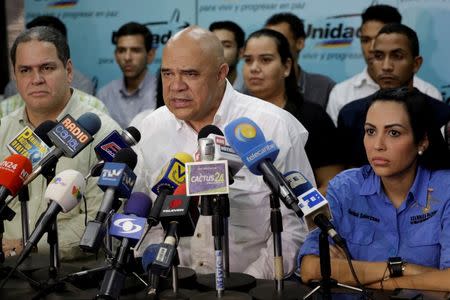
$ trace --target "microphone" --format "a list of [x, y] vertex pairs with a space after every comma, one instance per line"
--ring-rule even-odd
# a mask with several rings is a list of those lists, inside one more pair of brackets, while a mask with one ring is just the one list
[[29, 254], [34, 246], [36, 246], [39, 241], [48, 228], [56, 218], [58, 213], [62, 211], [65, 213], [73, 209], [80, 201], [85, 189], [85, 183], [83, 175], [79, 172], [74, 170], [64, 170], [55, 176], [48, 186], [45, 193], [44, 197], [49, 203], [47, 210], [41, 215], [35, 228], [25, 245], [24, 248], [17, 261], [17, 265], [21, 264]]
[[193, 162], [192, 156], [184, 152], [180, 152], [175, 154], [173, 158], [165, 165], [156, 179], [157, 183], [151, 189], [157, 196], [156, 200], [154, 201], [154, 205], [147, 220], [150, 227], [156, 226], [159, 222], [159, 217], [165, 198], [169, 195], [173, 194], [174, 190], [181, 184], [185, 182], [185, 163], [189, 162]]
[[99, 160], [105, 162], [111, 162], [119, 150], [125, 148], [129, 148], [137, 144], [141, 138], [141, 134], [135, 127], [131, 126], [124, 130], [119, 135], [118, 131], [114, 130], [100, 142], [96, 145], [94, 149], [96, 153]]
[[158, 244], [150, 244], [145, 250], [142, 256], [142, 260], [141, 263], [144, 271], [147, 272], [149, 271], [149, 268], [156, 258], [157, 255], [159, 251], [160, 245]]
[[[207, 125], [201, 129], [198, 135], [199, 147], [201, 148], [198, 155], [196, 154], [196, 160], [209, 161], [226, 160], [228, 161], [229, 171], [231, 175], [230, 180], [242, 168], [243, 164], [242, 160], [236, 153], [233, 148], [228, 145], [223, 133], [217, 126], [213, 125]], [[212, 149], [213, 153], [208, 154]], [[205, 156], [207, 157], [197, 157], [198, 156]], [[213, 149], [209, 148], [213, 146]]]
[[123, 239], [117, 251], [113, 265], [113, 268], [106, 272], [100, 289], [99, 296], [105, 297], [109, 299], [118, 299], [126, 277], [125, 268], [127, 262], [130, 256], [130, 247], [135, 245], [137, 241], [141, 238], [146, 221], [146, 217], [148, 214], [151, 207], [151, 200], [145, 193], [132, 193], [124, 208], [124, 214], [117, 213], [113, 216], [110, 228], [110, 235]]
[[186, 184], [183, 183], [177, 187], [172, 195], [167, 196], [164, 200], [159, 218], [165, 231], [169, 230], [170, 223], [175, 222], [177, 223], [177, 231], [178, 237], [182, 237], [193, 236], [195, 231], [200, 214], [198, 208], [198, 197], [192, 197], [186, 196]]
[[272, 192], [282, 200], [286, 207], [294, 210], [298, 217], [304, 216], [298, 205], [298, 200], [283, 177], [273, 164], [280, 150], [273, 141], [266, 141], [261, 129], [251, 120], [245, 117], [241, 117], [228, 124], [225, 128], [225, 136], [232, 147], [238, 154], [244, 163], [251, 172], [256, 175], [262, 175], [266, 184], [268, 185]]
[[13, 154], [20, 154], [31, 160], [32, 166], [37, 165], [45, 156], [49, 152], [50, 146], [53, 144], [46, 134], [56, 125], [56, 122], [48, 120], [39, 125], [33, 133], [31, 128], [27, 126], [14, 137], [7, 145], [8, 150]]
[[159, 249], [157, 253], [156, 258], [149, 268], [149, 282], [150, 282], [148, 295], [152, 295], [156, 294], [159, 283], [159, 279], [162, 275], [162, 277], [166, 278], [172, 267], [174, 259], [178, 258], [177, 253], [178, 236], [177, 235], [177, 222], [170, 222], [167, 230], [166, 235], [164, 242], [159, 245]]
[[105, 162], [111, 162], [114, 158], [120, 149], [129, 148], [137, 144], [141, 138], [141, 134], [135, 127], [131, 126], [123, 130], [121, 134], [114, 130], [100, 142], [96, 145], [94, 149], [99, 160], [99, 162], [92, 167], [88, 175], [89, 176], [96, 177], [100, 176], [101, 172]]
[[150, 267], [144, 266], [145, 271], [149, 269], [149, 279], [150, 285], [149, 294], [156, 294], [156, 290], [158, 286], [160, 276], [167, 277], [174, 263], [174, 259], [178, 259], [177, 254], [177, 246], [179, 237], [192, 236], [194, 232], [199, 217], [198, 202], [189, 197], [185, 196], [186, 192], [186, 184], [182, 183], [174, 192], [174, 195], [167, 196], [164, 202], [160, 216], [161, 223], [166, 232], [166, 236], [163, 243], [159, 245], [159, 249], [157, 253], [156, 257]]
[[28, 175], [31, 173], [32, 167], [31, 163], [29, 159], [21, 155], [17, 154], [12, 155], [8, 156], [5, 160], [0, 163], [0, 205], [4, 206], [3, 205], [7, 197], [10, 196], [14, 197], [19, 191]]
[[37, 165], [25, 181], [23, 185], [27, 185], [42, 173], [46, 173], [55, 166], [59, 158], [63, 155], [72, 158], [82, 150], [93, 140], [92, 135], [97, 133], [101, 126], [101, 120], [96, 114], [88, 112], [79, 117], [76, 122], [70, 115], [67, 115], [53, 128], [48, 133], [48, 137], [55, 146]]
[[147, 220], [146, 218], [152, 206], [152, 201], [145, 193], [139, 192], [134, 192], [127, 201], [124, 206], [124, 214], [117, 213], [113, 216], [110, 228], [110, 235], [119, 238], [128, 239], [127, 243], [134, 246], [139, 239], [140, 239]]
[[284, 176], [299, 201], [299, 206], [304, 214], [303, 218], [307, 226], [308, 231], [312, 231], [318, 227], [324, 232], [325, 232], [332, 238], [334, 242], [342, 248], [345, 249], [346, 245], [345, 240], [339, 235], [330, 221], [332, 217], [328, 202], [323, 196], [303, 175], [303, 174], [297, 171], [289, 171]]
[[125, 148], [118, 151], [112, 162], [105, 163], [97, 184], [105, 193], [98, 212], [94, 220], [89, 221], [80, 242], [80, 248], [85, 251], [90, 252], [96, 252], [98, 249], [105, 234], [106, 229], [104, 225], [105, 221], [113, 208], [116, 206], [120, 207], [120, 203], [116, 198], [128, 198], [130, 195], [136, 180], [136, 176], [132, 171], [137, 163], [137, 154], [130, 148]]

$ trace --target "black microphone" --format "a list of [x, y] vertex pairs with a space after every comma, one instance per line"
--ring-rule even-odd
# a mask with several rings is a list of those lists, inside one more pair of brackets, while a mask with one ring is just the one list
[[130, 195], [136, 180], [136, 176], [132, 171], [137, 163], [137, 154], [130, 148], [125, 148], [118, 151], [113, 161], [105, 163], [98, 181], [98, 185], [105, 193], [98, 212], [94, 220], [89, 221], [80, 242], [80, 248], [88, 252], [97, 252], [103, 239], [106, 230], [105, 223], [107, 216], [111, 213], [112, 209], [117, 210], [120, 205], [118, 198], [128, 198]]
[[194, 161], [193, 160], [192, 156], [184, 152], [180, 152], [175, 154], [173, 158], [164, 166], [159, 175], [157, 179], [157, 183], [152, 187], [152, 190], [157, 196], [152, 209], [148, 218], [148, 223], [151, 227], [156, 226], [159, 222], [159, 217], [161, 210], [164, 201], [167, 196], [173, 194], [174, 190], [181, 184], [185, 182], [185, 163]]
[[101, 126], [101, 119], [95, 114], [88, 112], [79, 117], [76, 121], [69, 115], [67, 115], [53, 128], [48, 133], [49, 138], [55, 146], [39, 163], [25, 181], [23, 185], [27, 185], [35, 179], [38, 175], [47, 173], [49, 169], [53, 169], [60, 157], [64, 156], [72, 158], [85, 148], [93, 139], [92, 135], [97, 133]]
[[94, 149], [99, 160], [99, 162], [92, 167], [87, 177], [96, 177], [100, 176], [104, 163], [113, 161], [113, 160], [117, 153], [120, 149], [129, 148], [137, 144], [141, 138], [141, 134], [135, 127], [131, 126], [123, 130], [121, 134], [114, 130], [100, 142], [96, 145]]
[[127, 263], [132, 257], [130, 249], [141, 237], [146, 223], [146, 219], [152, 204], [151, 200], [146, 194], [137, 192], [136, 193], [132, 193], [129, 199], [125, 204], [124, 209], [124, 214], [117, 213], [113, 216], [110, 228], [110, 234], [123, 240], [117, 250], [112, 269], [107, 270], [102, 283], [98, 297], [105, 297], [109, 299], [118, 299], [120, 295], [120, 292], [124, 284], [126, 275], [126, 270]]

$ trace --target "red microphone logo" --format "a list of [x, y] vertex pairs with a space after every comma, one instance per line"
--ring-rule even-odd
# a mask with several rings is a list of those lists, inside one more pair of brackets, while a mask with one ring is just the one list
[[182, 206], [183, 202], [182, 199], [178, 198], [179, 199], [173, 199], [170, 203], [169, 205], [170, 209], [176, 209]]

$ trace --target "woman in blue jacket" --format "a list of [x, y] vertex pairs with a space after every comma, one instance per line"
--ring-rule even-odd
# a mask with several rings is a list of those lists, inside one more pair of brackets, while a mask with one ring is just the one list
[[[381, 90], [369, 106], [366, 114], [364, 144], [369, 164], [363, 167], [342, 172], [329, 183], [327, 196], [333, 215], [333, 222], [337, 230], [346, 241], [358, 277], [361, 283], [371, 287], [388, 289], [405, 288], [431, 290], [450, 290], [450, 241], [450, 155], [439, 128], [434, 124], [433, 117], [434, 113], [427, 100], [419, 94], [402, 89]], [[305, 282], [314, 279], [320, 279], [318, 240], [319, 233], [315, 231], [309, 235], [299, 254], [300, 275]], [[332, 277], [342, 283], [355, 284], [343, 252], [338, 246], [332, 245], [330, 249]]]

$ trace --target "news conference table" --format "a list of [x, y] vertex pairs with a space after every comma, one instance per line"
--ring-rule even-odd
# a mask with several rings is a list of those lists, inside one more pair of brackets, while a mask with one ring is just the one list
[[[101, 272], [84, 280], [89, 280], [88, 287], [82, 283], [83, 279], [73, 283], [65, 282], [62, 291], [55, 291], [39, 299], [94, 299], [98, 292], [98, 287], [101, 283]], [[30, 286], [29, 282], [14, 275], [0, 292], [0, 300], [7, 299], [31, 299], [37, 295], [38, 291]], [[149, 299], [145, 286], [132, 276], [129, 276], [120, 299]], [[102, 261], [95, 261], [94, 265], [88, 266], [84, 262], [81, 266], [79, 263], [63, 263], [58, 278], [62, 278], [66, 274], [88, 269], [102, 265]], [[333, 289], [332, 299], [365, 299], [356, 292], [340, 289]], [[286, 284], [297, 288], [296, 298], [301, 299], [313, 289], [296, 281], [287, 281]], [[450, 293], [444, 292], [418, 291], [423, 297], [414, 299], [449, 299]], [[370, 290], [373, 299], [393, 299], [394, 292], [388, 291]], [[34, 279], [43, 281], [47, 279], [47, 269], [41, 269], [30, 273]], [[180, 282], [180, 288], [194, 291], [194, 293], [201, 293], [198, 286], [191, 282], [187, 283]], [[269, 280], [257, 279], [256, 287], [260, 287], [265, 286], [270, 287], [274, 287], [273, 281]], [[322, 299], [321, 295], [317, 293], [310, 299]], [[283, 299], [274, 297], [272, 299]], [[398, 298], [402, 300], [408, 298]], [[143, 280], [147, 279], [144, 275]]]

